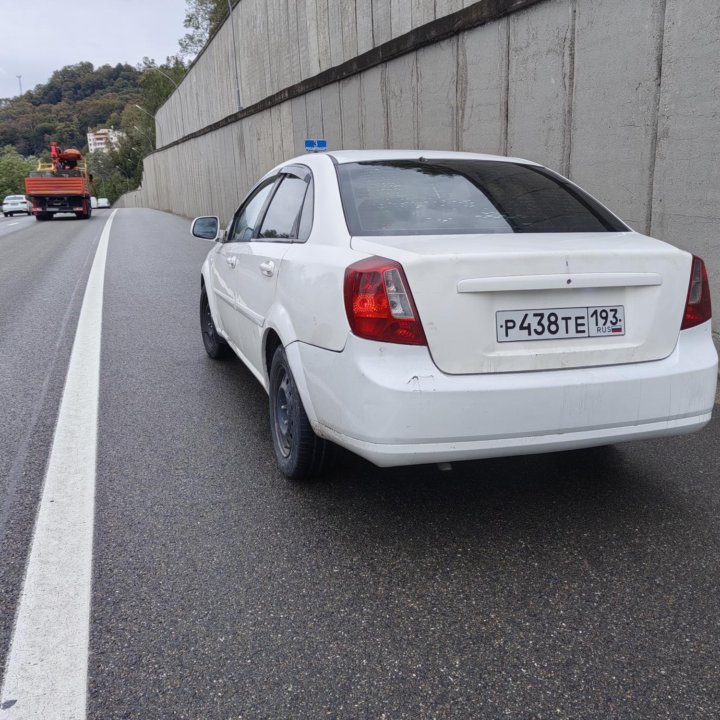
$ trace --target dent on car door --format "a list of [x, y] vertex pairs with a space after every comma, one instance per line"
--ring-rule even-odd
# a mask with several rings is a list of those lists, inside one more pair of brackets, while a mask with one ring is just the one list
[[301, 213], [310, 182], [310, 173], [305, 167], [285, 168], [275, 188], [255, 237], [248, 244], [247, 252], [238, 258], [238, 276], [241, 289], [238, 300], [250, 340], [247, 348], [249, 361], [258, 371], [262, 372], [262, 340], [268, 314], [275, 300], [278, 277], [283, 257], [292, 243], [297, 242]]
[[247, 345], [246, 328], [238, 313], [238, 273], [237, 269], [239, 257], [247, 251], [248, 243], [255, 232], [263, 215], [263, 210], [271, 193], [276, 178], [270, 178], [253, 190], [237, 211], [223, 243], [219, 244], [213, 259], [212, 268], [213, 291], [215, 295], [221, 326], [231, 342], [246, 359]]

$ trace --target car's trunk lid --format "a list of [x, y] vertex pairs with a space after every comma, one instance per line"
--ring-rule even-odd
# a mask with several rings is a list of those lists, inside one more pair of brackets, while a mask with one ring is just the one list
[[434, 236], [356, 237], [352, 240], [353, 249], [399, 261], [405, 270], [434, 362], [441, 371], [451, 374], [488, 373], [572, 368], [649, 361], [669, 356], [677, 342], [688, 286], [691, 255], [660, 241], [631, 232], [614, 233], [506, 234]]

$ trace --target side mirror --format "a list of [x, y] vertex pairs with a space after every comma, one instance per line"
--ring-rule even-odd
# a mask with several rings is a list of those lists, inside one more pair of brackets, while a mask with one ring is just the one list
[[193, 220], [190, 231], [193, 236], [203, 239], [215, 241], [218, 239], [219, 223], [219, 218], [216, 216], [204, 216], [202, 217], [198, 217]]

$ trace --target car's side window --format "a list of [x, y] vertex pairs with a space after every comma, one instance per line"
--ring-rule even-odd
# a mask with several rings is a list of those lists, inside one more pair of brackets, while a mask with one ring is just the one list
[[228, 233], [226, 242], [243, 242], [252, 239], [253, 235], [261, 216], [261, 212], [269, 195], [272, 190], [276, 177], [269, 179], [256, 189], [254, 193], [249, 197], [237, 213], [230, 230]]
[[258, 239], [272, 240], [277, 239], [287, 240], [297, 237], [297, 225], [308, 185], [307, 180], [294, 174], [287, 174], [283, 176], [270, 202], [258, 235]]

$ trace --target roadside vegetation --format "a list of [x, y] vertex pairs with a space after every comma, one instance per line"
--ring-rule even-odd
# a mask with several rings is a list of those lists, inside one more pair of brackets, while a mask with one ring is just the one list
[[8, 144], [0, 148], [0, 202], [6, 195], [20, 194], [24, 194], [24, 179], [27, 175], [36, 165], [36, 158], [32, 156], [26, 157], [18, 153], [13, 145]]

